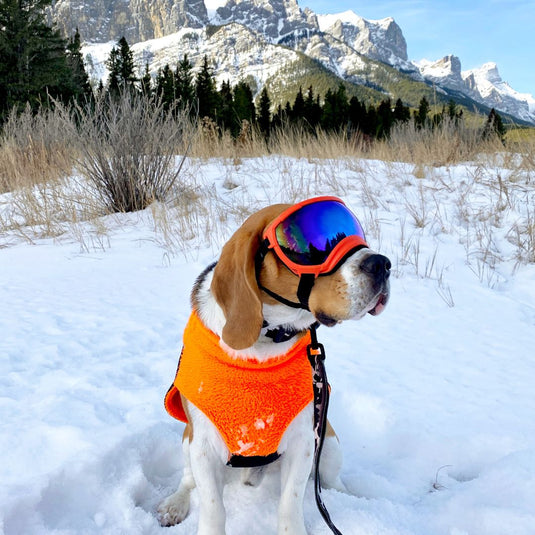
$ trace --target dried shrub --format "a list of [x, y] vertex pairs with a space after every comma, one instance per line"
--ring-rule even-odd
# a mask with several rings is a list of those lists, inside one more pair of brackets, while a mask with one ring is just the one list
[[[76, 162], [78, 170], [94, 185], [102, 201], [108, 209], [114, 212], [130, 212], [144, 209], [155, 201], [164, 201], [171, 190], [177, 185], [185, 158], [186, 145], [190, 129], [187, 113], [174, 110], [165, 111], [161, 102], [125, 92], [118, 98], [104, 98], [96, 102], [95, 108], [77, 109], [77, 124], [72, 131], [78, 142], [80, 155]], [[180, 164], [175, 161], [178, 153], [183, 154]]]

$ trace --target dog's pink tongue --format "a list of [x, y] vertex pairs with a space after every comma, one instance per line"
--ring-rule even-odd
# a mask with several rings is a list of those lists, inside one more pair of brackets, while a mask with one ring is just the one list
[[385, 294], [381, 294], [376, 305], [373, 309], [369, 311], [369, 315], [370, 314], [375, 316], [381, 314], [382, 312], [385, 308], [388, 300], [388, 296]]

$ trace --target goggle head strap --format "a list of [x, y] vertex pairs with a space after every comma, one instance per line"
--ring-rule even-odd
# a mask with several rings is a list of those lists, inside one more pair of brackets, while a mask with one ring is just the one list
[[301, 274], [297, 291], [297, 296], [299, 301], [304, 309], [310, 311], [309, 304], [309, 300], [311, 292], [315, 282], [316, 278], [314, 274]]
[[315, 274], [301, 274], [300, 277], [297, 295], [299, 303], [291, 301], [279, 295], [262, 285], [259, 277], [261, 268], [265, 257], [270, 250], [269, 241], [266, 237], [262, 242], [255, 256], [255, 268], [257, 283], [260, 289], [276, 300], [290, 307], [295, 308], [304, 309], [309, 311], [309, 299], [315, 280]]

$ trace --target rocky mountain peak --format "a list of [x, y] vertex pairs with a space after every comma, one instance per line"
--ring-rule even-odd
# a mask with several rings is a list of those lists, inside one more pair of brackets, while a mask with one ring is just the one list
[[[332, 15], [318, 15], [318, 21], [321, 30], [332, 35], [363, 55], [388, 64], [396, 66], [408, 62], [407, 45], [401, 29], [392, 17], [379, 20], [368, 20], [358, 16], [352, 10]], [[411, 65], [409, 70], [413, 69]]]
[[461, 72], [461, 60], [456, 56], [452, 55], [448, 55], [437, 61], [433, 62], [427, 60], [423, 60], [417, 64], [424, 79], [436, 84], [455, 91], [464, 91], [465, 85]]
[[288, 35], [300, 30], [317, 31], [317, 22], [311, 11], [303, 12], [298, 5], [296, 0], [228, 0], [225, 5], [218, 8], [216, 12], [216, 17], [213, 22], [221, 24], [231, 22], [236, 22], [261, 33], [272, 42], [276, 42]]
[[130, 44], [164, 36], [175, 32], [182, 27], [200, 28], [209, 23], [204, 0], [96, 0], [89, 2], [85, 0], [54, 0], [50, 10], [50, 18], [54, 20], [61, 31], [66, 35], [72, 35], [77, 27], [84, 41], [101, 42], [116, 40], [122, 36], [126, 37]]
[[449, 70], [451, 76], [456, 76], [454, 77], [460, 76], [461, 72], [461, 61], [457, 56], [453, 55], [448, 55], [443, 58], [435, 63], [435, 67], [442, 68]]
[[503, 82], [502, 78], [498, 70], [496, 63], [492, 62], [488, 62], [483, 65], [477, 70], [480, 76], [484, 78], [491, 83], [497, 84]]
[[461, 60], [456, 56], [452, 55], [448, 55], [434, 62], [426, 60], [422, 60], [418, 65], [425, 77], [429, 79], [437, 78], [449, 78], [457, 81], [461, 79]]
[[477, 102], [504, 112], [523, 120], [533, 123], [535, 118], [535, 101], [531, 95], [524, 95], [515, 91], [501, 78], [497, 66], [494, 62], [487, 63], [479, 68], [465, 71], [461, 71], [461, 62], [458, 57], [451, 55], [434, 62], [424, 60], [417, 64], [424, 79], [433, 83], [440, 87], [453, 90], [469, 97]]

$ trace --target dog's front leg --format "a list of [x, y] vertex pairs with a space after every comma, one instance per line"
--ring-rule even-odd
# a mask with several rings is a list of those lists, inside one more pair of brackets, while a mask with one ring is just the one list
[[228, 452], [221, 437], [213, 425], [203, 413], [194, 407], [190, 407], [190, 415], [193, 419], [194, 427], [193, 437], [190, 446], [190, 452], [191, 467], [199, 498], [199, 519], [197, 535], [225, 535], [225, 522], [226, 518], [223, 500], [223, 494], [225, 467]]
[[281, 458], [281, 496], [278, 517], [278, 535], [307, 535], [304, 523], [303, 502], [306, 485], [309, 479], [313, 463], [314, 439], [312, 424], [313, 417], [312, 410], [312, 403], [296, 417], [287, 430], [280, 445], [285, 448]]
[[175, 493], [168, 497], [159, 505], [158, 510], [161, 526], [172, 526], [181, 522], [185, 519], [189, 511], [190, 503], [190, 494], [195, 485], [191, 469], [190, 454], [191, 426], [188, 425], [185, 430], [182, 443], [184, 462], [184, 466], [183, 475], [178, 489]]

